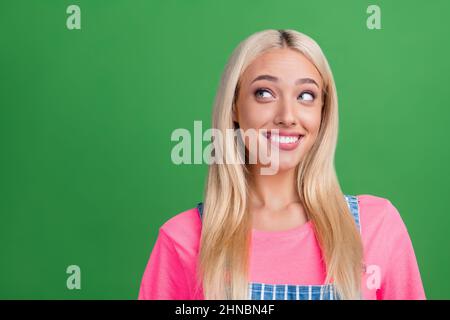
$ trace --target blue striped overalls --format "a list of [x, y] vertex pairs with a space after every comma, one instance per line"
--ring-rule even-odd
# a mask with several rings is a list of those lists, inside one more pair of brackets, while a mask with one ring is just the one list
[[[304, 285], [282, 284], [273, 284], [254, 282], [249, 282], [249, 299], [254, 300], [340, 300], [333, 284], [323, 285]], [[359, 206], [357, 197], [352, 195], [344, 195], [353, 217], [360, 232], [361, 232]], [[201, 219], [203, 211], [203, 203], [201, 202], [196, 205]]]

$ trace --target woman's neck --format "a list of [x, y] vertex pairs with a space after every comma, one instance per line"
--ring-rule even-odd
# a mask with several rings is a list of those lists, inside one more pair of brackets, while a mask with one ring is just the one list
[[296, 171], [295, 169], [278, 172], [276, 175], [261, 175], [259, 170], [253, 168], [250, 182], [249, 203], [252, 208], [265, 208], [276, 211], [281, 210], [293, 203], [297, 203], [300, 201], [297, 189], [297, 182]]

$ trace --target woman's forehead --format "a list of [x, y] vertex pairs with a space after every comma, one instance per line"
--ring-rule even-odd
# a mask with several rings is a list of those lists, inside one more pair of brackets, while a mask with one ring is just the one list
[[277, 78], [279, 82], [284, 82], [288, 84], [293, 84], [300, 78], [313, 78], [321, 87], [322, 83], [322, 77], [313, 63], [301, 53], [295, 50], [282, 48], [284, 49], [272, 49], [260, 55], [252, 61], [241, 76], [241, 83], [245, 83], [249, 85], [255, 78], [261, 75], [268, 75]]

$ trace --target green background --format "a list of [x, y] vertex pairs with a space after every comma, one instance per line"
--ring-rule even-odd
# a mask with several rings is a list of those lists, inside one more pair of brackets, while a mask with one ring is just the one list
[[[174, 128], [187, 128], [193, 133], [193, 120], [203, 120], [203, 129], [210, 126], [211, 109], [221, 73], [229, 56], [238, 43], [251, 34], [264, 29], [296, 29], [313, 37], [322, 47], [334, 72], [340, 101], [340, 132], [335, 165], [345, 194], [371, 194], [387, 198], [396, 206], [408, 228], [416, 253], [427, 297], [431, 299], [450, 298], [450, 279], [449, 229], [450, 225], [448, 124], [450, 119], [449, 77], [450, 69], [449, 23], [450, 1], [421, 2], [399, 1], [266, 1], [184, 1], [180, 0], [114, 1], [28, 1], [8, 0], [0, 4], [0, 131], [0, 238], [0, 298], [79, 299], [136, 299], [142, 274], [160, 227], [167, 219], [194, 206], [202, 197], [206, 165], [173, 165], [169, 154], [175, 143], [169, 139]], [[375, 3], [381, 7], [382, 30], [369, 30], [366, 26], [367, 6]], [[81, 267], [81, 290], [68, 290], [66, 269], [71, 263]], [[81, 7], [81, 30], [68, 30], [66, 9], [72, 3]]]

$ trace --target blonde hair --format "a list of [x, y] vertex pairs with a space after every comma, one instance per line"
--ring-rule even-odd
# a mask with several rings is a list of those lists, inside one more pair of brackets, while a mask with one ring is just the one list
[[[296, 168], [298, 192], [301, 201], [314, 228], [325, 262], [327, 273], [325, 284], [334, 283], [337, 293], [341, 299], [360, 299], [363, 251], [361, 238], [340, 187], [334, 167], [334, 157], [338, 133], [338, 105], [335, 84], [331, 70], [321, 48], [313, 39], [295, 30], [264, 30], [250, 36], [239, 44], [232, 54], [223, 73], [214, 104], [212, 126], [222, 132], [234, 127], [232, 115], [241, 75], [245, 69], [257, 56], [273, 48], [291, 48], [300, 52], [315, 65], [323, 80], [324, 94], [321, 125], [315, 143]], [[248, 187], [248, 171], [244, 165], [235, 162], [231, 163], [209, 165], [204, 195], [204, 199], [198, 270], [198, 278], [201, 283], [205, 299], [248, 299], [248, 277], [251, 234], [251, 219], [247, 211]], [[236, 159], [242, 157], [238, 150], [235, 140], [225, 135], [225, 152]]]

